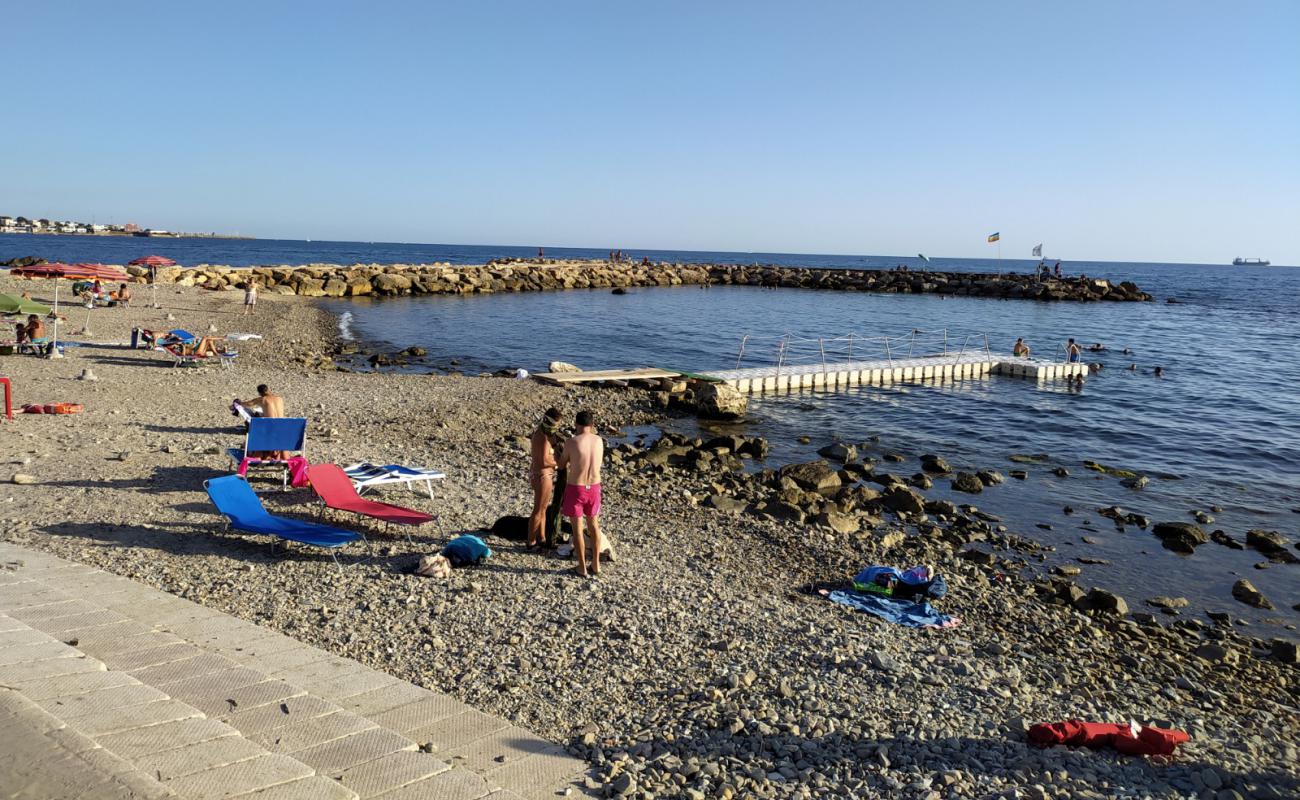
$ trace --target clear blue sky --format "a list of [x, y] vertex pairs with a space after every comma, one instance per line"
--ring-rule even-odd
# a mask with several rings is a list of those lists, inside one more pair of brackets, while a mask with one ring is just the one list
[[1024, 256], [1042, 240], [1050, 257], [1221, 262], [1240, 254], [1300, 265], [1300, 2], [808, 2], [263, 2], [9, 3], [0, 12], [6, 67], [0, 105], [0, 213], [124, 222], [169, 229], [240, 232], [261, 237], [794, 252], [992, 256], [986, 234], [1001, 231], [1004, 256]]

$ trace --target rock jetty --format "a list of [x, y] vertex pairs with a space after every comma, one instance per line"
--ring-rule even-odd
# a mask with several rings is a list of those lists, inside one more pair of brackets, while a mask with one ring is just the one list
[[[212, 265], [158, 270], [158, 281], [215, 290], [233, 288], [251, 279], [268, 291], [312, 297], [331, 297], [469, 294], [548, 291], [567, 289], [730, 285], [901, 294], [932, 294], [1049, 301], [1148, 301], [1153, 298], [1133, 283], [1078, 277], [1040, 279], [1028, 274], [807, 268], [780, 266], [658, 263], [650, 264], [613, 263], [606, 261], [532, 260], [499, 260], [480, 265], [425, 264], [365, 265], [310, 264], [299, 266], [235, 267]], [[148, 271], [131, 266], [131, 274], [145, 280]]]

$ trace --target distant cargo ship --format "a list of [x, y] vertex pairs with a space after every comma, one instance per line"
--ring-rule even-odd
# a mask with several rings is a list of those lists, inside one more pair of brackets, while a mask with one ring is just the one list
[[1233, 260], [1233, 265], [1240, 266], [1270, 266], [1271, 262], [1267, 259], [1255, 258], [1244, 258], [1238, 257]]

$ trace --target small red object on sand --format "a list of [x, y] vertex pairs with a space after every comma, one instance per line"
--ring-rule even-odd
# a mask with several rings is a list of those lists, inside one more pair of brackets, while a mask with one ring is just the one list
[[1060, 722], [1035, 724], [1028, 730], [1029, 742], [1045, 747], [1060, 744], [1071, 746], [1085, 746], [1095, 749], [1110, 747], [1121, 753], [1129, 755], [1172, 755], [1178, 745], [1190, 741], [1190, 735], [1180, 730], [1143, 726], [1085, 722], [1080, 720], [1068, 720]]

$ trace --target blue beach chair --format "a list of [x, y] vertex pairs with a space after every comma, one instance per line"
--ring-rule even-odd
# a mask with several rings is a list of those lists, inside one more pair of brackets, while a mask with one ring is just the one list
[[250, 455], [256, 453], [280, 452], [287, 455], [304, 454], [307, 423], [306, 418], [269, 418], [253, 417], [249, 421], [244, 448], [230, 448], [227, 452], [233, 464], [237, 467], [245, 458], [249, 458], [249, 469], [279, 469], [282, 474], [282, 488], [287, 489], [289, 473], [287, 461], [283, 459], [261, 457]]
[[246, 532], [269, 535], [279, 539], [328, 549], [341, 573], [342, 568], [334, 551], [347, 544], [365, 539], [359, 533], [321, 524], [271, 515], [264, 507], [255, 493], [245, 480], [236, 475], [230, 475], [204, 481], [204, 487], [219, 512], [226, 517], [230, 528]]

